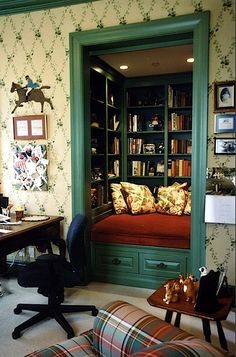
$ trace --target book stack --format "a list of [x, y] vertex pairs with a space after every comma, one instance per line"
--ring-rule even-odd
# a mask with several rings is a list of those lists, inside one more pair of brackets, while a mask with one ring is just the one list
[[188, 130], [192, 130], [192, 116], [190, 115], [184, 115], [182, 114], [178, 115], [178, 114], [174, 112], [172, 113], [171, 114], [168, 123], [168, 127], [169, 131], [173, 131]]
[[139, 138], [128, 138], [128, 153], [131, 154], [141, 154], [142, 150], [143, 143], [143, 139]]
[[168, 163], [168, 176], [171, 177], [180, 176], [178, 177], [187, 176], [191, 176], [191, 161], [189, 160], [181, 159], [178, 159], [174, 160], [170, 160]]
[[111, 152], [112, 154], [116, 154], [119, 155], [120, 153], [120, 139], [116, 137], [114, 137], [113, 142], [111, 146]]
[[134, 114], [132, 116], [131, 112], [128, 116], [128, 132], [133, 132], [142, 131], [143, 125], [143, 119], [140, 115]]
[[192, 104], [192, 99], [191, 90], [184, 90], [174, 89], [170, 84], [168, 87], [168, 106], [171, 107], [184, 107], [191, 106]]
[[181, 139], [171, 139], [171, 143], [170, 141], [171, 147], [171, 154], [191, 154], [192, 150], [192, 142], [191, 140]]

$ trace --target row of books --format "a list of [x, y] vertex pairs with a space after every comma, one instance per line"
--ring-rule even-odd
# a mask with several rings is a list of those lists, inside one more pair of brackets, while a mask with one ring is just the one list
[[160, 160], [156, 163], [153, 161], [148, 161], [134, 160], [129, 162], [129, 175], [136, 176], [164, 176], [164, 161]]
[[170, 150], [171, 154], [191, 154], [192, 152], [192, 140], [182, 139], [171, 139], [170, 144]]
[[120, 152], [120, 139], [116, 137], [115, 136], [110, 144], [109, 151], [110, 154], [118, 154], [119, 156]]
[[173, 112], [170, 116], [168, 122], [168, 129], [169, 131], [188, 130], [192, 130], [192, 116], [190, 115], [182, 115], [184, 114], [178, 115], [177, 113]]
[[111, 130], [115, 130], [115, 131], [119, 130], [120, 121], [116, 114], [115, 114], [109, 118], [109, 129]]
[[144, 140], [141, 138], [128, 138], [128, 153], [131, 154], [141, 154]]
[[183, 90], [173, 88], [170, 84], [168, 87], [168, 106], [171, 107], [182, 107], [191, 106], [192, 104], [192, 94], [191, 90], [187, 89], [183, 89]]
[[120, 174], [120, 164], [119, 160], [110, 160], [108, 164], [108, 177], [112, 177], [119, 176]]
[[133, 132], [142, 131], [143, 129], [143, 121], [141, 116], [136, 114], [132, 115], [131, 112], [128, 116], [128, 126], [127, 128], [128, 132]]
[[191, 161], [189, 160], [181, 159], [177, 159], [175, 160], [168, 160], [168, 175], [169, 177], [178, 176], [191, 176]]

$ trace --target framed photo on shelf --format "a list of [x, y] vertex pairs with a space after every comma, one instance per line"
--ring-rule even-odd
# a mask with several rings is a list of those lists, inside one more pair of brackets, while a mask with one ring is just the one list
[[226, 81], [224, 82], [215, 82], [214, 85], [214, 112], [234, 112], [235, 110], [235, 81]]
[[214, 152], [215, 154], [226, 155], [235, 155], [236, 153], [236, 139], [234, 138], [215, 138]]
[[143, 144], [143, 153], [146, 154], [155, 154], [155, 144]]
[[14, 139], [17, 140], [28, 140], [47, 139], [47, 128], [46, 115], [42, 114], [43, 115], [33, 115], [25, 116], [13, 117], [13, 125]]
[[214, 119], [214, 133], [232, 133], [236, 132], [236, 114], [215, 114]]

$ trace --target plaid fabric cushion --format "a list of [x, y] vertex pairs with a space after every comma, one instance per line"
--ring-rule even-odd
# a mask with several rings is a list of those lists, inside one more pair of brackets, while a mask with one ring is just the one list
[[97, 355], [93, 348], [92, 343], [92, 331], [88, 332], [84, 334], [62, 342], [62, 343], [55, 344], [51, 346], [44, 349], [38, 350], [24, 357], [56, 357], [54, 356], [61, 357], [87, 357], [85, 356], [93, 357]]
[[202, 340], [197, 340], [185, 341], [179, 341], [167, 342], [160, 345], [155, 345], [136, 353], [131, 356], [134, 357], [197, 357], [201, 356], [208, 357], [223, 357], [227, 355], [224, 354], [210, 344]]
[[94, 322], [93, 335], [94, 348], [100, 353], [100, 356], [109, 357], [128, 356], [145, 348], [155, 344], [158, 345], [166, 341], [187, 339], [188, 340], [194, 339], [195, 337], [154, 316], [126, 302], [120, 301], [116, 301], [109, 304], [99, 311], [98, 315]]

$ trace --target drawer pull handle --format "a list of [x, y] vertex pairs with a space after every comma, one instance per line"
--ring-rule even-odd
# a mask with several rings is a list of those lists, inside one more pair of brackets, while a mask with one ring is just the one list
[[167, 267], [167, 265], [162, 262], [162, 263], [157, 264], [157, 268], [162, 269], [166, 269]]
[[112, 264], [117, 265], [121, 264], [121, 260], [117, 259], [119, 258], [115, 258], [112, 260]]

